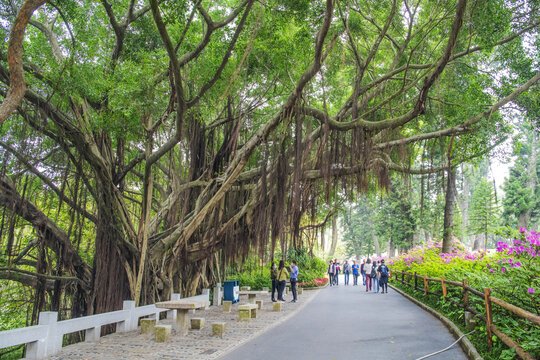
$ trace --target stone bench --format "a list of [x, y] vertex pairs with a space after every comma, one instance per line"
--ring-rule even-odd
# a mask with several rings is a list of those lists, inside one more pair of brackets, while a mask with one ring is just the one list
[[258, 306], [257, 304], [244, 304], [238, 306], [239, 316], [239, 321], [248, 321], [253, 318], [257, 318]]
[[166, 342], [169, 340], [171, 333], [172, 329], [172, 325], [155, 325], [154, 330], [155, 342], [161, 343]]
[[190, 319], [191, 323], [191, 329], [197, 330], [201, 330], [204, 326], [205, 320], [204, 318], [192, 318]]
[[212, 324], [212, 335], [215, 336], [220, 336], [222, 339], [226, 328], [226, 322], [215, 322], [213, 323]]

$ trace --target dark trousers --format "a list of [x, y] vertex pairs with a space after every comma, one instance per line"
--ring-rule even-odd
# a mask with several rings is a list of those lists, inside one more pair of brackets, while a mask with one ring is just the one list
[[272, 295], [271, 299], [274, 300], [275, 300], [275, 293], [278, 288], [278, 281], [276, 280], [272, 280]]
[[333, 274], [330, 273], [328, 274], [329, 278], [329, 282], [330, 286], [333, 286]]
[[291, 277], [290, 281], [292, 294], [293, 294], [293, 300], [296, 301], [297, 299], [297, 290], [296, 286], [297, 282], [297, 279], [292, 279]]
[[353, 286], [354, 285], [358, 285], [358, 280], [359, 274], [353, 274], [354, 280]]
[[388, 277], [384, 276], [381, 276], [379, 280], [380, 288], [381, 286], [381, 291], [383, 291], [387, 292], [388, 286]]
[[283, 293], [285, 288], [286, 281], [284, 280], [278, 282], [278, 300], [284, 301], [283, 297]]

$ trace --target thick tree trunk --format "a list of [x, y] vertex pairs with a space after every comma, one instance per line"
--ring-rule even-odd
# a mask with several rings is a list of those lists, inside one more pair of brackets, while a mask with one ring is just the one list
[[321, 249], [324, 255], [325, 249], [325, 230], [324, 226], [321, 230], [321, 236], [320, 234], [321, 242]]
[[[150, 219], [150, 212], [152, 205], [153, 181], [154, 177], [153, 176], [152, 167], [147, 165], [145, 171], [143, 181], [143, 198], [141, 210], [141, 216], [139, 224], [138, 243], [140, 251], [140, 257], [139, 268], [137, 272], [135, 288], [133, 296], [137, 307], [139, 306], [141, 299], [141, 293], [143, 286], [143, 279], [145, 274], [145, 270], [148, 247], [148, 230]], [[145, 152], [147, 161], [151, 154], [153, 142], [151, 138], [147, 140]], [[152, 119], [149, 117], [145, 118], [146, 124], [146, 128], [151, 128], [152, 124]]]
[[361, 256], [360, 255], [361, 251], [362, 243], [361, 241], [357, 242], [358, 241], [353, 241], [354, 250], [355, 254], [355, 258], [358, 260], [359, 260]]
[[450, 253], [452, 248], [453, 240], [453, 229], [454, 225], [453, 220], [455, 205], [455, 199], [456, 195], [455, 186], [456, 177], [455, 168], [450, 168], [447, 172], [446, 203], [445, 201], [444, 216], [443, 238], [442, 249], [442, 253]]
[[[537, 181], [536, 171], [537, 157], [537, 135], [535, 129], [532, 130], [531, 148], [531, 152], [529, 156], [528, 162], [527, 175], [528, 180], [527, 182], [527, 186], [530, 190], [533, 198], [535, 198], [535, 194]], [[518, 228], [529, 228], [529, 225], [533, 207], [529, 207], [525, 210], [521, 211], [518, 218]]]
[[331, 246], [329, 254], [330, 257], [333, 257], [336, 249], [338, 237], [337, 230], [337, 215], [334, 215], [332, 219], [332, 239]]
[[393, 243], [390, 239], [390, 241], [388, 241], [388, 257], [391, 258], [395, 257], [395, 248]]
[[112, 207], [109, 201], [103, 197], [98, 200], [98, 221], [95, 242], [94, 269], [93, 296], [93, 300], [89, 305], [88, 314], [95, 314], [113, 311], [122, 309], [122, 305], [123, 301], [132, 299], [129, 283], [124, 264], [126, 260], [119, 251], [117, 245], [124, 241], [122, 231], [119, 224], [118, 218], [112, 210]]
[[376, 235], [375, 234], [374, 230], [372, 228], [371, 233], [373, 239], [375, 251], [376, 254], [379, 258], [381, 255], [380, 244], [378, 239]]
[[[463, 171], [463, 195], [460, 207], [462, 210], [462, 219], [463, 229], [468, 229], [469, 225], [469, 212], [470, 190], [470, 177], [465, 175], [465, 171]], [[463, 231], [463, 239], [462, 241], [466, 243], [470, 243], [470, 237], [467, 233], [467, 231]]]
[[476, 234], [478, 235], [475, 235], [473, 243], [473, 250], [475, 250], [479, 249], [482, 243], [482, 235], [480, 234]]
[[4, 122], [23, 100], [26, 89], [26, 84], [24, 76], [22, 57], [24, 33], [27, 25], [34, 11], [48, 0], [27, 0], [21, 7], [13, 25], [10, 36], [7, 54], [10, 74], [10, 87], [0, 107], [0, 125]]

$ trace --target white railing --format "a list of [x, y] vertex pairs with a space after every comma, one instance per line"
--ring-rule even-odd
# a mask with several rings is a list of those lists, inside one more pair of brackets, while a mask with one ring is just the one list
[[[57, 321], [58, 312], [40, 312], [38, 325], [0, 332], [0, 349], [23, 344], [27, 344], [26, 353], [26, 359], [41, 359], [56, 354], [62, 350], [63, 335], [85, 330], [85, 342], [95, 342], [100, 339], [102, 325], [117, 324], [116, 331], [123, 332], [137, 330], [138, 322], [141, 317], [154, 316], [158, 320], [162, 312], [167, 312], [167, 318], [176, 319], [176, 310], [169, 310], [161, 308], [156, 308], [154, 304], [136, 307], [134, 301], [124, 301], [122, 310], [60, 321]], [[195, 300], [204, 300], [209, 301], [209, 289], [203, 289], [203, 294], [188, 298]], [[180, 300], [180, 294], [173, 294], [171, 300]]]

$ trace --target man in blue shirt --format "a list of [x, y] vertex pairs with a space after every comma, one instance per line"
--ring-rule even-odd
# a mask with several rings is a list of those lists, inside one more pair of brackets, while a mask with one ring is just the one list
[[290, 279], [292, 294], [293, 292], [293, 300], [290, 302], [297, 302], [297, 291], [296, 286], [298, 279], [298, 267], [296, 266], [296, 262], [297, 261], [293, 260], [290, 265], [291, 275]]
[[359, 269], [359, 265], [358, 265], [356, 260], [354, 260], [354, 264], [352, 266], [353, 275], [354, 279], [354, 283], [353, 286], [357, 286], [358, 284]]

